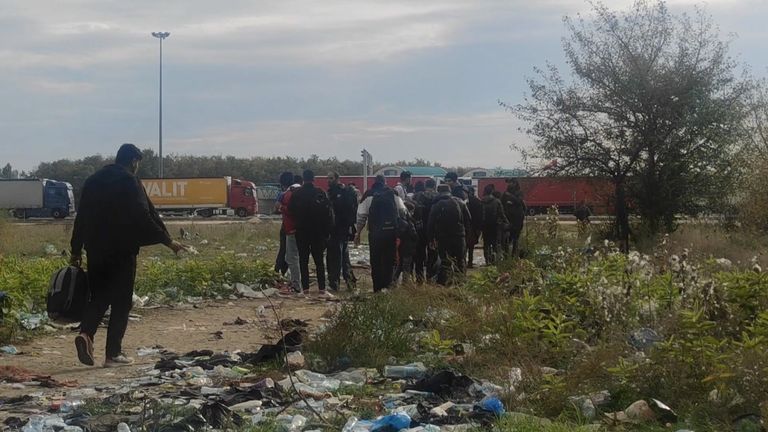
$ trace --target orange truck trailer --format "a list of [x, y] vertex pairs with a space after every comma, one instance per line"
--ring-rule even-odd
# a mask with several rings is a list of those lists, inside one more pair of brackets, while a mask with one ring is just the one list
[[141, 179], [148, 196], [160, 213], [188, 214], [209, 217], [216, 215], [235, 215], [241, 217], [246, 217], [256, 215], [258, 208], [254, 183], [245, 180], [235, 179], [228, 177], [209, 178], [185, 178]]
[[[524, 200], [530, 215], [543, 214], [553, 205], [557, 205], [561, 213], [573, 213], [575, 209], [583, 204], [590, 208], [595, 215], [607, 215], [613, 213], [613, 196], [614, 188], [612, 183], [609, 179], [593, 177], [514, 177], [520, 184]], [[479, 178], [477, 187], [478, 195], [481, 196], [486, 185], [492, 184], [497, 191], [505, 192], [506, 188], [506, 178]]]

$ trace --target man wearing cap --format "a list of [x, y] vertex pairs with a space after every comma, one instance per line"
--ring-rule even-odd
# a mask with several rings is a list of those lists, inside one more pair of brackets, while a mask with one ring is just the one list
[[82, 261], [82, 249], [87, 250], [89, 284], [92, 298], [86, 307], [80, 333], [75, 340], [78, 358], [85, 365], [94, 365], [93, 339], [107, 309], [112, 307], [107, 334], [104, 367], [115, 367], [132, 363], [133, 359], [126, 356], [122, 350], [122, 341], [127, 327], [129, 315], [132, 305], [137, 253], [142, 246], [162, 244], [177, 253], [187, 247], [171, 239], [165, 226], [159, 217], [136, 174], [142, 157], [141, 151], [132, 144], [123, 144], [118, 151], [114, 164], [107, 165], [88, 178], [83, 188], [71, 238], [71, 264], [80, 268]]

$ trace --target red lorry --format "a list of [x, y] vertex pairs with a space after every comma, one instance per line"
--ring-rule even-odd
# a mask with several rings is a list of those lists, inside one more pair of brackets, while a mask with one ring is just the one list
[[[612, 200], [614, 192], [613, 184], [609, 179], [590, 177], [516, 177], [520, 185], [529, 214], [533, 215], [546, 213], [548, 208], [553, 205], [557, 205], [561, 213], [571, 213], [583, 203], [596, 215], [612, 214], [613, 210]], [[506, 178], [479, 178], [477, 192], [481, 196], [486, 185], [493, 184], [496, 190], [502, 192], [506, 190]]]

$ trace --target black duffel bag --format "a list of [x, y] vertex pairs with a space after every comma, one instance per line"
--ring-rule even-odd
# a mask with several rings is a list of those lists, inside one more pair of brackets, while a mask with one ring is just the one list
[[90, 300], [90, 293], [87, 274], [83, 269], [73, 266], [69, 266], [59, 270], [52, 276], [47, 297], [47, 311], [50, 319], [55, 320], [81, 321], [85, 310], [86, 305]]

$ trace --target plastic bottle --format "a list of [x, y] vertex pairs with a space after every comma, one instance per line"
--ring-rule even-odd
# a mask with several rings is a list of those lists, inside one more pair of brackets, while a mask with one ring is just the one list
[[131, 432], [129, 426], [125, 423], [122, 422], [117, 425], [117, 432]]
[[43, 416], [37, 415], [30, 417], [26, 425], [22, 427], [22, 432], [43, 432], [44, 424], [44, 420]]
[[424, 377], [427, 370], [423, 363], [413, 363], [403, 366], [385, 366], [384, 371], [384, 376], [387, 378], [395, 378], [399, 379], [408, 378], [414, 378], [419, 379]]
[[59, 411], [62, 413], [70, 413], [76, 410], [83, 405], [83, 402], [79, 400], [74, 400], [70, 401], [66, 401], [62, 402]]

